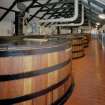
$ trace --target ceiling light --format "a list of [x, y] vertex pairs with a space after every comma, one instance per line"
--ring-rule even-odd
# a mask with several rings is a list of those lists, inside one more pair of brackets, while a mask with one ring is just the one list
[[100, 24], [101, 23], [97, 22], [96, 25], [99, 26]]
[[105, 14], [99, 14], [99, 18], [101, 19], [105, 19]]

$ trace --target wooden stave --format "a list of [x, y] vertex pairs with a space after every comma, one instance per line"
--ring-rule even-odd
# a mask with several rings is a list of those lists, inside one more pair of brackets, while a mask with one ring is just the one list
[[[73, 40], [72, 38], [72, 58], [74, 59], [83, 57], [85, 55], [84, 52], [84, 48], [83, 37], [81, 35], [80, 38], [76, 38], [76, 36]], [[79, 37], [79, 36], [78, 35], [78, 37]]]
[[91, 40], [90, 35], [91, 34], [86, 34], [82, 35], [84, 36], [84, 48], [88, 47], [90, 40]]
[[[30, 101], [28, 101], [21, 104], [22, 105], [31, 105], [32, 102]], [[28, 60], [33, 58], [27, 58]], [[40, 98], [39, 101], [37, 103], [41, 102], [40, 101]], [[27, 91], [27, 90], [28, 89], [24, 90]], [[39, 103], [38, 105], [40, 105]], [[70, 53], [70, 52], [69, 51], [69, 53]], [[38, 66], [38, 68], [39, 68], [39, 67]], [[26, 81], [27, 81], [27, 80], [26, 79]], [[30, 81], [30, 80], [29, 79], [29, 81]], [[30, 90], [29, 89], [29, 91], [30, 91]], [[44, 105], [44, 104], [43, 103], [43, 105]]]

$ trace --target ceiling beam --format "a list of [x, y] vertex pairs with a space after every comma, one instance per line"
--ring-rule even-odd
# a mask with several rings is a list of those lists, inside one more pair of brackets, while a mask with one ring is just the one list
[[[40, 17], [40, 19], [43, 19], [49, 12], [50, 11], [55, 8], [58, 4], [54, 4], [47, 12]], [[64, 0], [59, 0], [59, 3], [63, 1]]]
[[93, 20], [99, 22], [103, 21], [101, 20], [98, 18], [96, 18], [93, 14], [93, 16], [90, 14], [87, 15], [87, 16], [89, 20]]
[[16, 0], [19, 2], [26, 2], [31, 1], [33, 0]]
[[0, 21], [2, 21], [5, 17], [12, 9], [16, 4], [18, 2], [15, 0], [13, 3], [5, 13], [1, 16]]
[[[54, 14], [52, 17], [59, 18], [62, 16], [63, 17], [67, 16], [68, 18], [71, 14], [70, 10], [72, 10], [72, 9], [69, 5], [71, 4], [68, 4], [68, 7], [62, 9], [62, 11], [60, 12], [54, 11], [56, 12], [53, 12], [58, 14]], [[52, 23], [48, 23], [44, 26], [48, 27], [47, 26], [51, 24]], [[67, 10], [68, 8], [68, 12]], [[69, 11], [69, 15], [68, 13]], [[48, 17], [50, 18], [50, 17], [52, 16]], [[63, 13], [64, 13], [64, 14], [63, 15]]]
[[[51, 11], [55, 11], [59, 9], [60, 10], [64, 9], [65, 8], [67, 9], [68, 5], [67, 7], [59, 8], [59, 7], [52, 9]], [[41, 11], [45, 12], [48, 11], [48, 9], [44, 9]], [[72, 7], [74, 6], [70, 5], [68, 6]], [[65, 6], [66, 6], [66, 5], [65, 4]], [[49, 11], [49, 12], [50, 12], [50, 11]]]
[[38, 2], [36, 2], [39, 6], [40, 7], [46, 8], [49, 9], [47, 6], [42, 4]]
[[[49, 4], [45, 3], [47, 4], [41, 4], [44, 6], [48, 6], [46, 7], [51, 6], [57, 4], [63, 4], [61, 3], [69, 4], [73, 5], [75, 3], [68, 2], [62, 1], [64, 2], [59, 2], [47, 3]], [[35, 5], [31, 8], [35, 8], [40, 7], [40, 5]]]
[[32, 0], [31, 4], [25, 9], [24, 13], [29, 11], [29, 9], [39, 0]]
[[[70, 13], [73, 13], [73, 6], [72, 9], [69, 3], [68, 6], [68, 7], [63, 9], [63, 11], [59, 12], [55, 11], [55, 13], [52, 17], [59, 18], [64, 17], [68, 18], [66, 17], [71, 17], [73, 15]], [[74, 22], [79, 22], [80, 20], [79, 19], [81, 18], [81, 14], [80, 14], [77, 20], [77, 21]], [[81, 11], [81, 3], [79, 6], [79, 11]], [[47, 23], [46, 26], [50, 25], [50, 23]], [[51, 16], [49, 17], [51, 18]], [[54, 24], [55, 24], [55, 23], [54, 22]]]
[[[60, 6], [62, 7], [56, 9], [48, 18], [49, 19], [54, 16], [55, 13], [60, 10], [60, 8], [63, 8], [65, 4], [64, 3]], [[51, 11], [47, 11], [47, 12], [46, 16], [49, 12]], [[49, 24], [48, 22], [45, 26], [49, 25]], [[41, 16], [40, 20], [42, 18]], [[44, 23], [40, 24], [43, 25], [43, 24]], [[52, 10], [54, 10], [53, 8]]]
[[[6, 17], [4, 16], [8, 16], [7, 15], [11, 10], [13, 12], [12, 8], [18, 3], [16, 2], [24, 2], [24, 0], [19, 0], [15, 0], [12, 4], [2, 16], [1, 15], [0, 21], [1, 21]], [[23, 11], [23, 13], [28, 12], [30, 8], [34, 5], [37, 0], [29, 0], [32, 1], [30, 5], [24, 10], [26, 11]], [[4, 9], [6, 9], [5, 7]], [[28, 0], [25, 0], [26, 1]]]
[[[51, 14], [48, 18], [49, 19], [54, 16], [54, 14], [60, 10], [60, 8], [64, 8], [63, 10], [62, 12], [58, 13], [58, 15], [62, 14], [64, 10], [65, 11], [66, 10], [64, 7], [65, 3], [63, 4], [62, 5], [59, 9], [54, 11], [55, 12]], [[70, 6], [69, 7], [70, 9]]]
[[89, 0], [89, 2], [94, 4], [98, 6], [103, 8], [104, 9], [105, 9], [105, 5], [95, 0]]
[[[60, 12], [56, 12], [56, 14], [55, 19], [57, 15], [58, 19], [59, 18], [62, 16], [62, 17], [68, 16], [66, 17], [71, 17], [73, 13], [73, 6], [72, 8], [70, 4], [68, 4], [67, 8], [63, 8], [62, 10], [64, 10]], [[81, 5], [80, 3], [79, 7], [79, 11], [81, 11], [81, 7], [80, 9]], [[54, 13], [54, 15], [55, 15], [55, 14]], [[62, 15], [62, 14], [63, 14], [64, 15]], [[53, 15], [53, 17], [54, 17], [54, 16]]]
[[[67, 10], [66, 8], [64, 9], [60, 12], [56, 12], [52, 13], [54, 14], [53, 16], [51, 13], [52, 17], [51, 15], [49, 18], [54, 17], [55, 14], [56, 16], [57, 14], [57, 17], [65, 17], [65, 16], [69, 17], [70, 14], [71, 16], [73, 12], [72, 8], [70, 8]], [[56, 18], [56, 17], [55, 17], [55, 18]]]
[[[0, 9], [7, 10], [8, 10], [8, 8], [2, 7], [0, 5]], [[19, 11], [11, 10], [9, 11], [12, 12], [17, 12]]]
[[[36, 18], [36, 15], [45, 7], [41, 7], [38, 11], [33, 14], [28, 20], [28, 22], [31, 21], [35, 16]], [[50, 3], [51, 0], [48, 0], [47, 3]]]

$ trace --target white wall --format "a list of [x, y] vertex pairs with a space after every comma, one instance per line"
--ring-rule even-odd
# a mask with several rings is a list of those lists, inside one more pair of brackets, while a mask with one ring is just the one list
[[0, 36], [8, 36], [12, 35], [11, 30], [12, 32], [12, 27], [10, 22], [6, 22], [2, 21], [1, 23], [0, 21]]
[[92, 27], [86, 26], [82, 26], [78, 28], [82, 29], [83, 33], [91, 33], [91, 31]]
[[61, 28], [60, 32], [61, 30], [61, 34], [64, 34], [71, 33], [71, 29], [65, 29]]
[[[15, 25], [13, 25], [13, 21], [9, 19], [8, 20], [4, 19], [4, 21], [0, 22], [0, 36], [10, 36], [14, 34], [15, 32]], [[28, 25], [23, 27], [24, 29], [23, 30], [24, 34], [27, 34], [25, 35], [29, 34], [28, 35], [31, 34], [32, 34], [32, 33], [32, 26], [28, 24]], [[33, 33], [34, 34], [39, 34], [39, 27], [36, 23], [35, 29], [36, 27], [35, 32], [36, 33]], [[37, 24], [36, 20], [35, 21]], [[32, 24], [31, 22], [30, 24]], [[12, 22], [11, 23], [11, 21], [12, 21]], [[30, 31], [30, 32], [29, 33], [29, 31]]]
[[43, 35], [52, 35], [57, 34], [57, 32], [56, 27], [47, 27], [41, 26], [40, 29], [40, 34]]

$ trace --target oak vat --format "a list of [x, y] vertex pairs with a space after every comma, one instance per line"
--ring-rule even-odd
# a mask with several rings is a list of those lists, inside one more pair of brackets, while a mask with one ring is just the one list
[[60, 100], [60, 98], [64, 97], [65, 95], [72, 86], [73, 84], [72, 73], [71, 62], [72, 54], [71, 47], [71, 43], [66, 40], [58, 42], [48, 42], [43, 43], [33, 42], [29, 42], [15, 43], [7, 44], [5, 49], [5, 45], [0, 45], [1, 46], [0, 53], [0, 99], [0, 105], [49, 105], [53, 105]]
[[79, 35], [74, 35], [71, 37], [72, 41], [72, 58], [75, 59], [83, 57], [85, 55], [84, 50], [84, 46], [83, 37]]

